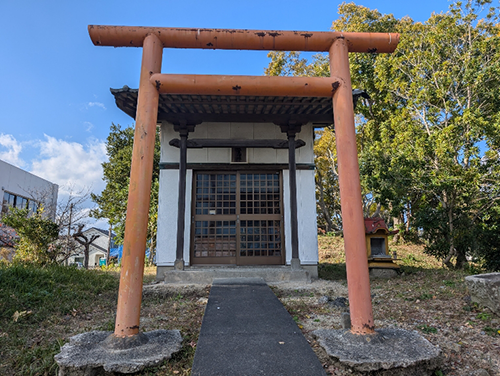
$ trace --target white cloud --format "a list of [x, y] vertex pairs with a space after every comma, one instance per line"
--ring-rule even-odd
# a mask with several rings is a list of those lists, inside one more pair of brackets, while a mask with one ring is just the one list
[[95, 222], [92, 223], [88, 226], [90, 227], [94, 227], [99, 228], [104, 230], [108, 230], [109, 226], [109, 223], [107, 219], [96, 219]]
[[[0, 136], [0, 159], [6, 162], [21, 168], [26, 164], [19, 156], [22, 149], [22, 145], [11, 135], [2, 133]], [[6, 149], [8, 150], [1, 150]]]
[[68, 194], [70, 190], [74, 193], [91, 188], [93, 192], [99, 192], [104, 188], [103, 175], [101, 163], [107, 160], [106, 151], [104, 142], [96, 139], [90, 140], [84, 145], [76, 142], [69, 142], [46, 135], [45, 136], [45, 141], [39, 141], [40, 155], [38, 159], [33, 161], [31, 172], [41, 177], [59, 185], [59, 194], [63, 196]]
[[87, 105], [87, 107], [99, 107], [103, 109], [104, 110], [106, 110], [106, 108], [104, 104], [99, 102], [88, 102]]
[[86, 131], [89, 132], [94, 128], [94, 125], [90, 122], [86, 121], [83, 123], [86, 128]]

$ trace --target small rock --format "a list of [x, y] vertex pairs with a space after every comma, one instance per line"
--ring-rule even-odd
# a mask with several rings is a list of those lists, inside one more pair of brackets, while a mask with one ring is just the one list
[[329, 298], [328, 296], [321, 296], [318, 300], [318, 304], [324, 304], [328, 303], [330, 299]]
[[492, 319], [491, 322], [492, 325], [498, 325], [499, 324], [499, 320], [497, 319]]
[[483, 369], [478, 369], [480, 370], [476, 370], [473, 374], [473, 376], [490, 376], [489, 372], [487, 370]]
[[347, 299], [343, 297], [338, 297], [328, 303], [330, 304], [328, 305], [339, 308], [343, 308], [347, 307], [348, 303], [348, 299]]
[[208, 299], [203, 297], [200, 298], [196, 301], [200, 304], [206, 304], [208, 303]]
[[343, 312], [341, 315], [342, 328], [345, 329], [351, 329], [351, 323], [350, 314], [346, 312]]

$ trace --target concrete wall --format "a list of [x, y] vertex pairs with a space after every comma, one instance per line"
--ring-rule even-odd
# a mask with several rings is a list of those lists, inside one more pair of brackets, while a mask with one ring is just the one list
[[55, 218], [55, 210], [57, 205], [58, 189], [58, 185], [50, 182], [10, 164], [0, 160], [0, 199], [3, 203], [4, 193], [6, 192], [29, 199], [34, 199], [38, 201], [42, 199], [45, 208], [44, 213], [53, 219]]
[[[175, 260], [177, 227], [178, 185], [178, 169], [162, 169], [160, 173], [160, 182], [157, 243], [157, 266], [173, 266]], [[303, 265], [316, 265], [318, 261], [318, 255], [314, 170], [297, 170], [297, 177], [299, 240], [299, 256]], [[282, 133], [279, 127], [273, 124], [251, 123], [204, 123], [197, 126], [194, 132], [189, 134], [189, 139], [203, 138], [222, 139], [287, 139], [286, 134]], [[231, 148], [205, 148], [203, 149], [188, 149], [187, 163], [225, 163], [230, 164]], [[248, 164], [288, 164], [288, 149], [279, 150], [262, 148], [256, 149], [248, 148]], [[178, 133], [173, 130], [173, 124], [163, 123], [161, 129], [161, 163], [179, 163], [179, 149], [168, 144], [171, 139], [179, 138]], [[291, 254], [289, 194], [289, 170], [283, 170], [283, 193], [285, 252], [287, 265], [291, 259]], [[190, 262], [191, 206], [192, 195], [193, 175], [192, 170], [187, 170], [184, 259], [187, 266]], [[305, 146], [296, 150], [296, 162], [313, 164], [314, 160], [313, 147], [313, 129], [310, 124], [302, 127], [302, 131], [295, 137], [306, 142]], [[235, 171], [239, 165], [235, 164]]]

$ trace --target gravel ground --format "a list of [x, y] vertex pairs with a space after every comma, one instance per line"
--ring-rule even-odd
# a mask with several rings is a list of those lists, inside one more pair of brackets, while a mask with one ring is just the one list
[[[401, 293], [408, 285], [413, 285], [418, 277], [412, 276], [406, 278], [402, 276], [398, 281], [372, 280], [372, 301], [376, 328], [399, 328], [411, 331], [416, 330], [428, 340], [442, 350], [443, 365], [436, 375], [463, 376], [493, 376], [500, 375], [500, 334], [491, 330], [485, 331], [484, 328], [500, 328], [499, 318], [487, 309], [471, 305], [466, 294], [457, 300], [454, 294], [444, 291], [440, 294], [429, 296], [418, 291]], [[317, 329], [341, 329], [341, 313], [348, 311], [348, 306], [342, 307], [343, 298], [348, 298], [346, 282], [327, 281], [321, 280], [308, 285], [289, 283], [275, 284], [272, 288], [300, 327], [326, 369], [332, 375], [362, 375], [338, 367], [321, 348], [310, 333]]]

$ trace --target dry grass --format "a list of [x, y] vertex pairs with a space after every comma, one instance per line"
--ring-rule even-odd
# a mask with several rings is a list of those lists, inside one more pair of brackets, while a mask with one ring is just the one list
[[[443, 350], [444, 365], [437, 376], [470, 376], [481, 369], [492, 375], [500, 375], [500, 331], [499, 317], [494, 316], [489, 310], [470, 303], [464, 282], [466, 272], [443, 269], [438, 261], [424, 254], [421, 246], [409, 245], [390, 246], [397, 252], [403, 274], [391, 280], [373, 280], [371, 284], [375, 322], [376, 327], [398, 327], [409, 330], [417, 330], [431, 342]], [[4, 316], [0, 326], [0, 375], [55, 375], [58, 369], [52, 359], [68, 338], [79, 333], [95, 330], [113, 330], [116, 305], [118, 270], [100, 271], [74, 271], [81, 276], [80, 281], [68, 290], [76, 295], [70, 300], [67, 292], [57, 290], [68, 286], [49, 284], [42, 289], [25, 292], [25, 303], [19, 303], [20, 293], [6, 289], [5, 281], [0, 281], [0, 312], [11, 304], [20, 304], [11, 310], [34, 311], [14, 322], [12, 312]], [[333, 299], [340, 296], [347, 297], [343, 243], [341, 238], [321, 236], [319, 240], [320, 250], [320, 276], [327, 281], [314, 283], [309, 287], [287, 290], [279, 286], [272, 288], [301, 328], [330, 375], [354, 375], [338, 368], [318, 345], [310, 333], [317, 328], [340, 328], [340, 316], [342, 309], [326, 304], [319, 304], [317, 299], [326, 294]], [[155, 368], [142, 372], [137, 375], [189, 375], [210, 286], [192, 288], [153, 284], [145, 288], [141, 316], [141, 330], [180, 329], [184, 339], [182, 350], [171, 359]], [[46, 314], [37, 318], [33, 299], [58, 293], [58, 299], [48, 299], [51, 305], [45, 304]], [[91, 276], [95, 283], [102, 283], [102, 291], [89, 298], [86, 290]], [[151, 284], [156, 278], [156, 267], [146, 267], [144, 277], [145, 284]], [[109, 276], [116, 282], [110, 283]], [[63, 302], [66, 308], [60, 310]]]
[[[96, 330], [114, 331], [119, 274], [116, 268], [105, 271], [76, 269], [64, 267], [41, 268], [32, 266], [20, 267], [0, 265], [0, 375], [56, 375], [58, 368], [53, 358], [70, 337], [80, 333]], [[141, 329], [147, 331], [160, 328], [180, 330], [183, 337], [182, 349], [173, 358], [157, 367], [138, 374], [139, 375], [189, 375], [209, 289], [203, 286], [196, 289], [188, 289], [181, 287], [172, 287], [153, 291], [145, 287], [141, 312]], [[146, 285], [156, 278], [156, 268], [150, 267], [145, 270], [144, 281]]]
[[[437, 260], [424, 254], [422, 245], [391, 245], [391, 251], [396, 250], [403, 274], [391, 279], [376, 279], [371, 281], [373, 309], [376, 327], [396, 327], [408, 330], [417, 330], [432, 343], [440, 347], [443, 352], [443, 367], [436, 375], [470, 376], [480, 369], [487, 371], [489, 375], [500, 375], [500, 329], [499, 318], [486, 308], [471, 304], [464, 281], [467, 272], [443, 269]], [[335, 366], [311, 335], [312, 331], [319, 328], [341, 329], [340, 315], [343, 309], [333, 307], [328, 304], [318, 304], [318, 299], [323, 294], [312, 291], [308, 293], [301, 291], [295, 293], [288, 291], [280, 291], [279, 287], [274, 290], [300, 326], [326, 368], [332, 376], [350, 374]], [[321, 236], [319, 240], [320, 248], [320, 277], [328, 279], [345, 287], [345, 261], [342, 238]], [[329, 296], [332, 300], [338, 296]], [[347, 297], [346, 293], [340, 296]]]

